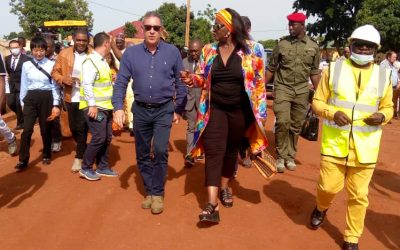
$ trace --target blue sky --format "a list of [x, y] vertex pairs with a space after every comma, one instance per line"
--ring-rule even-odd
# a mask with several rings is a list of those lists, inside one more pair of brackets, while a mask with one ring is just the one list
[[[252, 22], [252, 35], [256, 40], [273, 39], [277, 39], [288, 34], [287, 23], [286, 16], [293, 12], [292, 5], [294, 0], [282, 0], [278, 1], [266, 0], [233, 0], [229, 1], [215, 0], [191, 0], [191, 7], [195, 14], [199, 10], [205, 10], [208, 3], [214, 8], [219, 9], [229, 7], [236, 10], [239, 14], [249, 16]], [[159, 0], [118, 0], [114, 1], [104, 0], [88, 0], [89, 8], [93, 13], [94, 21], [93, 33], [104, 31], [109, 31], [117, 27], [122, 25], [127, 21], [137, 20], [141, 16], [147, 11], [156, 9], [164, 2], [170, 2], [174, 3], [178, 6], [186, 4], [187, 0], [177, 0], [173, 1]], [[18, 24], [18, 18], [10, 12], [9, 0], [0, 0], [0, 15], [1, 19], [0, 26], [0, 38], [12, 31], [22, 31]]]

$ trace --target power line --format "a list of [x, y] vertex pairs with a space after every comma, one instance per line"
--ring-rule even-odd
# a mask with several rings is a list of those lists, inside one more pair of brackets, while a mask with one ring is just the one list
[[122, 13], [123, 13], [135, 16], [142, 17], [143, 15], [136, 14], [134, 13], [119, 9], [106, 5], [98, 3], [94, 1], [89, 0], [88, 2], [92, 3], [92, 4], [96, 5], [109, 9]]

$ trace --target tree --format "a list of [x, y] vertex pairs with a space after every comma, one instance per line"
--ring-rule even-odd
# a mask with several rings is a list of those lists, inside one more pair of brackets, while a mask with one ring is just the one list
[[5, 35], [4, 34], [3, 39], [7, 40], [11, 40], [15, 39], [19, 37], [25, 37], [25, 36], [24, 32], [18, 32], [20, 33], [15, 32], [11, 32], [7, 35]]
[[213, 23], [214, 23], [215, 19], [215, 16], [217, 12], [217, 10], [216, 8], [212, 8], [210, 4], [207, 4], [206, 10], [200, 11], [198, 11], [197, 15], [207, 20], [208, 22]]
[[210, 43], [213, 39], [212, 33], [210, 32], [211, 28], [211, 26], [210, 22], [206, 19], [202, 17], [198, 18], [197, 18], [192, 21], [191, 20], [190, 31], [190, 38], [192, 39], [196, 38], [200, 39], [205, 43]]
[[[184, 6], [177, 7], [174, 3], [163, 3], [157, 10], [163, 20], [163, 24], [166, 30], [169, 34], [167, 40], [169, 42], [179, 47], [183, 47], [184, 45], [185, 30], [186, 16], [186, 7]], [[192, 14], [191, 17], [192, 20]]]
[[266, 49], [273, 49], [277, 44], [278, 40], [273, 39], [270, 39], [266, 40], [261, 40], [257, 42], [261, 43], [264, 47]]
[[[76, 20], [86, 20], [88, 23], [88, 29], [91, 30], [93, 23], [92, 13], [88, 9], [88, 3], [84, 0], [49, 0], [45, 1], [39, 0], [10, 0], [11, 13], [16, 14], [18, 17], [20, 26], [28, 37], [34, 36], [38, 29], [43, 26], [44, 21], [65, 20], [71, 19]], [[68, 29], [65, 28], [57, 30], [64, 36], [68, 33]]]
[[136, 27], [130, 22], [126, 22], [123, 29], [124, 31], [125, 36], [128, 38], [134, 38], [134, 37], [137, 32]]
[[322, 44], [325, 45], [330, 41], [334, 41], [336, 47], [341, 47], [345, 45], [347, 39], [356, 27], [356, 17], [362, 5], [365, 0], [338, 0], [320, 1], [300, 0], [296, 0], [293, 5], [293, 9], [306, 11], [307, 16], [313, 16], [317, 17], [316, 22], [307, 25], [308, 33], [317, 36], [326, 36]]
[[[167, 41], [179, 47], [183, 47], [184, 45], [185, 30], [186, 16], [186, 6], [184, 5], [178, 7], [173, 3], [163, 3], [156, 11], [160, 14], [165, 28], [169, 34]], [[209, 42], [212, 40], [211, 25], [209, 20], [203, 16], [196, 18], [192, 12], [189, 18], [191, 18], [190, 29], [190, 38], [198, 38], [205, 42]]]
[[368, 0], [364, 0], [363, 5], [357, 16], [357, 27], [366, 24], [371, 24], [380, 32], [381, 38], [382, 51], [386, 51], [390, 49], [396, 51], [400, 51], [400, 0], [390, 0], [380, 1]]

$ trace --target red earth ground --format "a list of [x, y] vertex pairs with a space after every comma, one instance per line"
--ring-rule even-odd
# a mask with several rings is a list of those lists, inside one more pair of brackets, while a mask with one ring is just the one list
[[[74, 143], [72, 139], [64, 139], [62, 151], [53, 155], [53, 162], [45, 167], [41, 163], [40, 150], [43, 145], [36, 125], [31, 148], [31, 160], [29, 169], [21, 173], [15, 173], [14, 167], [19, 158], [6, 155], [7, 145], [5, 141], [0, 142], [0, 249], [340, 249], [345, 224], [346, 194], [344, 190], [337, 196], [328, 213], [327, 220], [316, 232], [308, 228], [309, 216], [315, 205], [316, 183], [319, 171], [319, 142], [310, 142], [299, 139], [298, 168], [294, 173], [287, 171], [268, 180], [263, 179], [256, 169], [239, 168], [238, 178], [231, 183], [234, 195], [234, 207], [229, 209], [220, 207], [221, 223], [207, 228], [198, 224], [198, 214], [206, 201], [204, 185], [204, 162], [200, 162], [192, 169], [184, 169], [185, 133], [186, 121], [173, 126], [170, 142], [168, 177], [166, 184], [165, 211], [160, 215], [152, 215], [150, 211], [139, 208], [144, 194], [141, 179], [137, 171], [133, 139], [126, 132], [113, 139], [110, 152], [111, 165], [119, 174], [119, 178], [104, 178], [97, 182], [90, 182], [69, 171], [74, 157]], [[360, 249], [400, 249], [400, 172], [399, 153], [400, 121], [394, 120], [392, 124], [387, 125], [384, 130], [379, 160], [370, 188], [370, 203], [365, 222], [365, 229], [360, 242]], [[6, 114], [6, 119], [11, 127], [15, 127], [15, 117]], [[269, 108], [269, 129], [272, 125], [273, 115]], [[273, 135], [270, 131], [268, 135], [271, 144], [270, 151], [273, 147]]]

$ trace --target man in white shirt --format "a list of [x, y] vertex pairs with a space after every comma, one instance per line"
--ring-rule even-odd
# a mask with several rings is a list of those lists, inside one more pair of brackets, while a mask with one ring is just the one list
[[391, 75], [392, 78], [393, 96], [394, 119], [399, 119], [398, 103], [399, 99], [400, 91], [400, 85], [399, 70], [395, 65], [395, 63], [397, 59], [397, 54], [393, 51], [388, 51], [386, 54], [386, 59], [382, 61], [380, 65], [386, 68], [391, 70], [392, 74]]
[[[76, 155], [71, 170], [73, 173], [77, 173], [81, 168], [83, 156], [87, 145], [86, 144], [88, 129], [84, 116], [83, 111], [79, 109], [79, 105], [80, 99], [79, 95], [80, 79], [82, 64], [88, 54], [90, 54], [92, 50], [89, 46], [89, 36], [87, 30], [79, 27], [74, 33], [73, 36], [74, 45], [71, 47], [63, 49], [57, 57], [54, 68], [52, 72], [52, 76], [57, 83], [63, 86], [64, 100], [68, 113], [69, 128], [76, 143]], [[65, 129], [63, 125], [62, 130]]]

